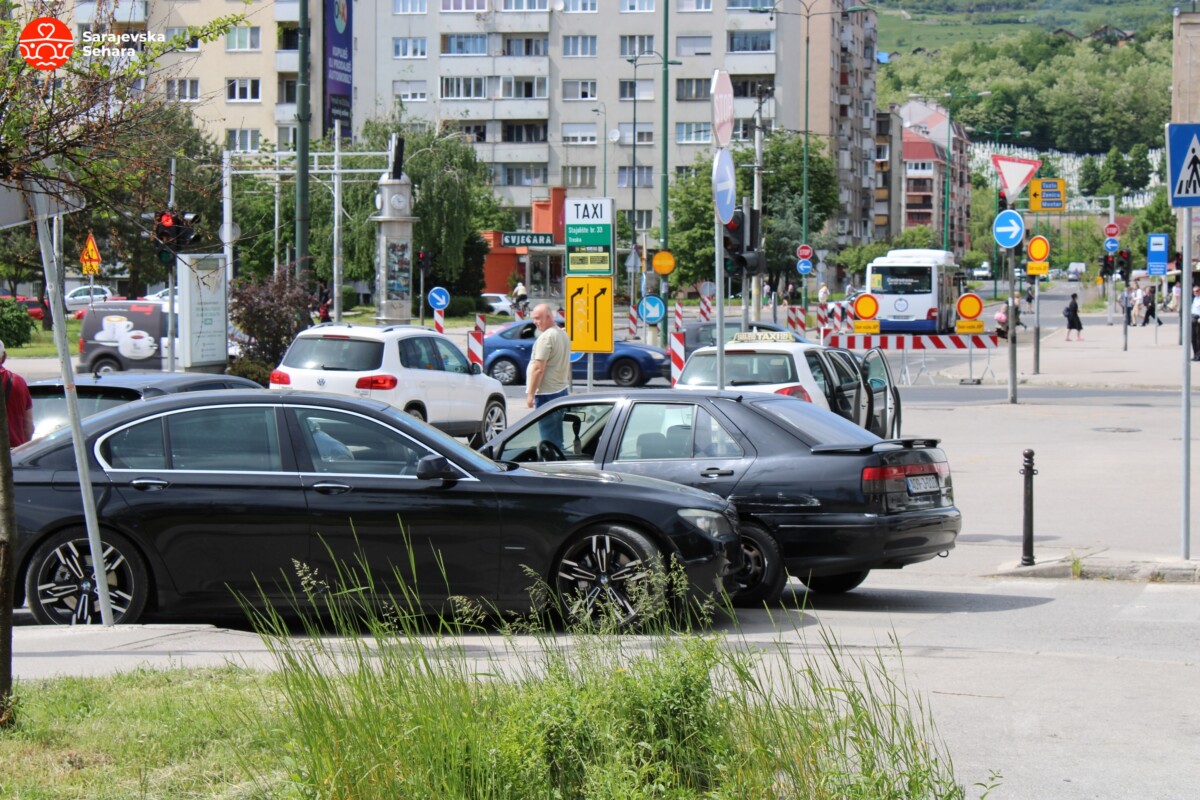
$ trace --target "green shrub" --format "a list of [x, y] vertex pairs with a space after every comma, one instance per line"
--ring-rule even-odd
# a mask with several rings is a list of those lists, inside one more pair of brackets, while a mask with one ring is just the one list
[[27, 309], [22, 305], [11, 299], [0, 299], [0, 338], [8, 349], [19, 347], [29, 344], [32, 340], [36, 325], [35, 321], [30, 317]]
[[228, 374], [247, 378], [256, 382], [265, 388], [269, 385], [269, 377], [274, 368], [271, 364], [246, 358], [239, 358], [232, 361], [226, 369]]

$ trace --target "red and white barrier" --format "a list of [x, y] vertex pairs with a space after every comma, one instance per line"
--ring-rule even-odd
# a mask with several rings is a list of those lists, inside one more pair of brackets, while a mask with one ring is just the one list
[[681, 374], [685, 361], [684, 333], [681, 331], [671, 333], [670, 342], [671, 370], [671, 386], [675, 386]]
[[486, 331], [486, 324], [485, 315], [480, 313], [475, 315], [475, 331]]
[[827, 346], [853, 350], [866, 350], [877, 348], [885, 350], [944, 351], [978, 349], [994, 349], [998, 347], [999, 336], [993, 334], [967, 335], [927, 335], [893, 334], [870, 335], [858, 334], [830, 334], [824, 342]]
[[478, 364], [482, 367], [484, 358], [483, 357], [484, 350], [483, 347], [484, 330], [476, 330], [468, 333], [468, 357], [469, 363]]
[[804, 310], [801, 306], [787, 305], [787, 325], [789, 329], [795, 332], [806, 333], [806, 314]]
[[700, 321], [707, 322], [711, 320], [712, 308], [712, 298], [708, 296], [702, 296], [700, 306]]
[[674, 330], [679, 331], [683, 329], [683, 308], [681, 300], [677, 300], [675, 305], [674, 318]]
[[433, 313], [433, 317], [436, 331], [441, 334], [445, 334], [444, 321], [444, 309], [434, 309]]
[[636, 305], [631, 305], [629, 312], [629, 321], [627, 335], [627, 339], [637, 339], [638, 318], [638, 314]]

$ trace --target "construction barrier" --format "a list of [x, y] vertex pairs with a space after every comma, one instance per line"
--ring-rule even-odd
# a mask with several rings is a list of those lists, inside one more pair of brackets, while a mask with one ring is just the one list
[[[990, 365], [991, 352], [999, 346], [999, 336], [995, 334], [961, 335], [957, 334], [935, 335], [895, 334], [868, 335], [855, 334], [829, 334], [823, 341], [827, 346], [855, 350], [868, 350], [873, 348], [900, 352], [902, 356], [901, 380], [905, 384], [910, 385], [925, 373], [933, 384], [932, 374], [928, 374], [927, 354], [963, 351], [967, 352], [970, 381], [975, 382], [972, 355], [975, 350], [984, 350], [988, 356], [982, 375], [992, 371]], [[910, 352], [919, 352], [921, 356], [920, 367], [915, 376], [910, 376], [908, 356]]]
[[483, 358], [484, 351], [483, 344], [484, 332], [480, 330], [468, 332], [468, 359], [471, 364], [479, 364], [482, 369], [484, 357]]
[[700, 306], [700, 321], [707, 322], [711, 320], [712, 308], [712, 298], [708, 296], [702, 296]]
[[681, 374], [685, 361], [684, 333], [681, 331], [672, 333], [670, 338], [671, 372], [671, 386], [675, 386]]
[[433, 316], [436, 331], [441, 334], [445, 334], [444, 321], [444, 309], [434, 309]]
[[486, 322], [484, 314], [476, 314], [475, 319], [475, 331], [486, 331]]
[[681, 300], [677, 300], [675, 305], [674, 320], [674, 331], [680, 331], [683, 329], [683, 308]]
[[790, 330], [803, 334], [807, 332], [806, 321], [807, 315], [803, 307], [799, 306], [787, 305], [787, 325]]
[[629, 312], [629, 321], [627, 335], [627, 339], [633, 340], [637, 338], [638, 320], [638, 314], [636, 305], [631, 305]]

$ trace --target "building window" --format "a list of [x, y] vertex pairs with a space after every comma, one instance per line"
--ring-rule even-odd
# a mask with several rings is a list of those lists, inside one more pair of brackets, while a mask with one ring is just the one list
[[507, 122], [502, 125], [502, 132], [501, 141], [508, 143], [545, 143], [547, 139], [547, 122]]
[[277, 89], [278, 89], [278, 103], [297, 103], [297, 94], [298, 80], [295, 78], [280, 78]]
[[563, 178], [564, 182], [567, 187], [576, 187], [591, 188], [596, 186], [596, 167], [592, 166], [569, 166], [564, 168]]
[[441, 38], [441, 54], [447, 56], [464, 56], [487, 55], [487, 34], [444, 34]]
[[259, 79], [237, 78], [227, 80], [227, 100], [233, 102], [248, 102], [261, 100]]
[[680, 101], [707, 101], [711, 99], [711, 79], [676, 79], [676, 99]]
[[619, 98], [622, 100], [632, 100], [636, 99], [640, 101], [654, 100], [654, 79], [644, 79], [636, 81], [623, 79], [619, 81]]
[[548, 99], [548, 77], [535, 77], [505, 76], [501, 79], [501, 99]]
[[654, 49], [654, 35], [621, 35], [620, 40], [620, 57], [635, 57], [644, 53], [651, 53]]
[[676, 142], [682, 144], [691, 144], [710, 143], [712, 139], [712, 133], [711, 122], [682, 122], [676, 124]]
[[597, 57], [597, 36], [573, 36], [563, 36], [563, 44], [562, 48], [564, 57]]
[[261, 49], [261, 28], [256, 27], [239, 27], [229, 30], [226, 35], [226, 51], [252, 51]]
[[427, 14], [427, 0], [393, 0], [393, 13], [406, 15], [413, 14]]
[[687, 166], [676, 166], [675, 173], [677, 180], [681, 181], [689, 179], [695, 176], [698, 170], [693, 166], [689, 165]]
[[198, 79], [169, 79], [166, 84], [166, 98], [168, 102], [196, 102], [200, 99], [199, 94]]
[[774, 31], [731, 31], [728, 35], [727, 53], [768, 52], [774, 52]]
[[530, 56], [543, 57], [548, 56], [548, 37], [534, 37], [513, 36], [504, 38], [504, 55], [512, 57]]
[[597, 127], [595, 123], [562, 123], [562, 141], [564, 145], [595, 145], [597, 141]]
[[563, 80], [562, 98], [564, 101], [577, 100], [595, 100], [597, 97], [597, 82], [594, 80]]
[[521, 165], [501, 165], [496, 174], [499, 178], [498, 184], [510, 186], [539, 186], [548, 184], [548, 169], [547, 165], [531, 164]]
[[198, 51], [200, 42], [198, 37], [188, 37], [189, 28], [185, 27], [166, 27], [164, 34], [165, 38], [169, 41], [178, 38], [185, 38], [184, 50], [189, 51]]
[[259, 150], [260, 144], [260, 129], [226, 129], [226, 149], [242, 152], [255, 152]]
[[621, 13], [631, 13], [654, 12], [654, 0], [619, 0], [620, 4], [619, 6]]
[[597, 13], [597, 0], [566, 0], [564, 8], [564, 13]]
[[476, 123], [466, 123], [461, 125], [461, 131], [465, 140], [469, 143], [485, 143], [487, 140], [487, 125]]
[[480, 75], [475, 77], [445, 77], [441, 79], [441, 99], [487, 99], [486, 79]]
[[[638, 144], [650, 144], [654, 142], [654, 132], [653, 123], [649, 122], [639, 122], [637, 128], [638, 135], [637, 140]], [[620, 123], [618, 127], [621, 135], [620, 142], [623, 145], [630, 145], [634, 142], [632, 138], [633, 128], [632, 123]]]
[[636, 213], [636, 220], [632, 210], [627, 210], [621, 211], [634, 231], [640, 231], [649, 230], [653, 224], [653, 211], [649, 209], [639, 209]]
[[730, 78], [734, 97], [748, 97], [753, 98], [757, 97], [760, 91], [767, 95], [774, 93], [774, 77], [769, 75], [762, 75], [758, 76], [739, 76]]
[[393, 58], [400, 59], [414, 59], [427, 57], [427, 46], [425, 37], [413, 37], [409, 38], [393, 38], [392, 42], [393, 48]]
[[775, 5], [774, 0], [728, 0], [727, 8], [730, 10], [766, 10], [773, 9]]
[[[636, 185], [632, 188], [643, 188], [653, 186], [653, 176], [654, 168], [650, 166], [638, 166], [636, 169]], [[630, 182], [631, 178], [634, 174], [633, 168], [629, 166], [622, 166], [618, 168], [617, 181], [618, 188], [630, 188]]]
[[678, 36], [676, 42], [676, 56], [687, 56], [711, 55], [712, 49], [712, 35], [705, 35], [703, 36]]
[[754, 137], [754, 123], [753, 118], [741, 118], [735, 120], [731, 135], [731, 139], [735, 141], [752, 141]]
[[427, 82], [423, 80], [418, 81], [393, 81], [393, 92], [396, 99], [402, 103], [407, 102], [424, 102], [428, 100], [427, 91]]
[[546, 11], [548, 7], [547, 0], [503, 0], [502, 11]]
[[712, 12], [712, 0], [678, 0], [678, 5], [677, 10], [682, 13], [699, 12]]
[[487, 0], [441, 0], [440, 7], [442, 12], [486, 12], [488, 9]]
[[298, 130], [297, 126], [277, 126], [277, 147], [281, 150], [295, 150], [297, 142]]

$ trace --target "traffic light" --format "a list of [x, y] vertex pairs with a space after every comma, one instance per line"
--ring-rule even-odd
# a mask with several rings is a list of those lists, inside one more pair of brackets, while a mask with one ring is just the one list
[[726, 273], [737, 273], [746, 268], [747, 262], [745, 255], [745, 216], [743, 211], [739, 209], [734, 211], [730, 221], [725, 224], [724, 243], [724, 265]]
[[1114, 256], [1111, 254], [1105, 254], [1102, 261], [1101, 268], [1101, 275], [1106, 278], [1111, 277], [1114, 273]]
[[998, 199], [997, 197], [998, 209], [1001, 211], [1008, 209], [1008, 201], [1006, 193], [1002, 188], [998, 192]]
[[158, 260], [165, 265], [173, 263], [175, 259], [176, 241], [179, 232], [178, 215], [170, 211], [162, 211], [157, 214], [155, 220], [154, 238], [160, 245], [157, 255]]
[[1131, 254], [1129, 250], [1122, 249], [1117, 252], [1115, 260], [1115, 269], [1120, 274], [1122, 281], [1128, 284], [1130, 280], [1131, 264]]
[[187, 212], [175, 215], [176, 230], [175, 237], [175, 247], [177, 251], [194, 243], [200, 238], [197, 228], [201, 214], [192, 212]]
[[427, 272], [430, 266], [431, 262], [430, 254], [424, 249], [420, 249], [417, 253], [416, 263], [419, 269], [423, 272]]

